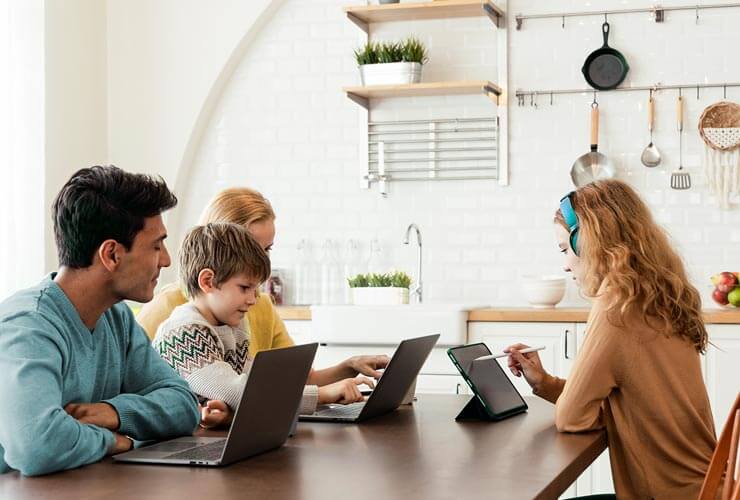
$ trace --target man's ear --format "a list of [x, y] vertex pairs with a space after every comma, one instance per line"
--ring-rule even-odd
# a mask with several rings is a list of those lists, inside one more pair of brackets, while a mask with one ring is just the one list
[[213, 271], [209, 268], [204, 268], [199, 272], [198, 277], [198, 284], [201, 291], [205, 293], [209, 293], [217, 288], [215, 280], [215, 275]]
[[121, 257], [119, 253], [121, 249], [117, 241], [110, 239], [104, 241], [100, 246], [98, 250], [98, 256], [101, 262], [109, 272], [115, 271], [120, 264], [121, 260]]

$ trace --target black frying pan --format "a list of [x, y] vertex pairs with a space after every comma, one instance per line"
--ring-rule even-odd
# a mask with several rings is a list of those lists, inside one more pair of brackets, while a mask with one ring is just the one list
[[592, 52], [587, 58], [582, 68], [582, 71], [587, 82], [590, 86], [598, 90], [610, 90], [616, 88], [625, 78], [629, 69], [627, 62], [620, 52], [608, 46], [609, 26], [608, 22], [604, 22], [602, 27], [604, 42], [602, 47]]

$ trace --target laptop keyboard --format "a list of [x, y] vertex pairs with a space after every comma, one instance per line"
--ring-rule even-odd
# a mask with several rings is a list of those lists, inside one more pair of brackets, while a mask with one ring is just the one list
[[320, 409], [315, 412], [315, 415], [323, 417], [332, 417], [351, 418], [359, 416], [359, 415], [366, 404], [362, 402], [345, 405], [332, 406]]
[[215, 461], [220, 459], [222, 455], [226, 440], [221, 440], [194, 448], [189, 449], [181, 452], [168, 455], [164, 458], [173, 459], [195, 460], [206, 461]]
[[168, 441], [145, 447], [144, 449], [147, 451], [156, 452], [176, 452], [192, 448], [200, 444], [196, 441]]

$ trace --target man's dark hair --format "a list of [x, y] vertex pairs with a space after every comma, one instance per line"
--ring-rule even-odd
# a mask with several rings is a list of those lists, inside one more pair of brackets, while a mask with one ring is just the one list
[[142, 174], [129, 173], [111, 165], [86, 168], [77, 171], [62, 188], [54, 201], [52, 216], [59, 261], [59, 265], [74, 268], [89, 267], [98, 248], [105, 240], [112, 239], [130, 249], [136, 235], [144, 226], [146, 218], [158, 215], [176, 205], [177, 199], [161, 177], [156, 178]]

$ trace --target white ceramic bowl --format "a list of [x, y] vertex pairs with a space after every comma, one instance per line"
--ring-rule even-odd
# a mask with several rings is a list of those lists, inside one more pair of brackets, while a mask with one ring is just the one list
[[532, 307], [537, 308], [552, 308], [561, 301], [564, 296], [566, 289], [566, 280], [564, 276], [550, 275], [526, 275], [521, 277], [520, 283], [522, 291], [524, 295]]

